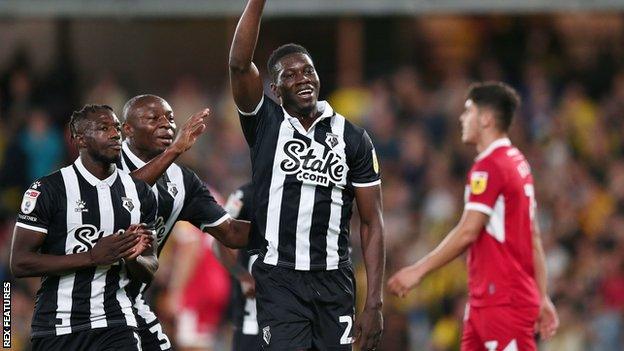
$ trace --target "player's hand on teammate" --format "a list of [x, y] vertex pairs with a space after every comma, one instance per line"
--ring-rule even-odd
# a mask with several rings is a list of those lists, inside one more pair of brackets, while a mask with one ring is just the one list
[[247, 298], [254, 298], [256, 293], [255, 286], [255, 281], [253, 277], [249, 272], [246, 271], [242, 273], [236, 278], [239, 280], [241, 287], [242, 294]]
[[355, 340], [363, 351], [376, 350], [382, 337], [383, 329], [383, 319], [382, 312], [380, 307], [365, 307], [358, 317], [355, 324]]
[[387, 286], [390, 292], [395, 295], [401, 297], [405, 297], [409, 291], [420, 283], [422, 277], [420, 275], [417, 271], [414, 266], [408, 266], [403, 268], [393, 275], [388, 281]]
[[194, 144], [199, 136], [205, 132], [206, 128], [206, 121], [211, 111], [207, 108], [196, 113], [188, 119], [184, 125], [179, 131], [171, 147], [174, 148], [177, 152], [182, 153], [191, 148]]
[[152, 245], [154, 238], [151, 231], [147, 227], [143, 222], [139, 224], [133, 224], [126, 230], [124, 235], [136, 235], [140, 237], [139, 243], [138, 241], [133, 248], [135, 250], [129, 255], [123, 258], [127, 261], [133, 261], [146, 250], [152, 247]]
[[104, 266], [113, 264], [123, 258], [131, 255], [136, 251], [135, 247], [141, 240], [141, 236], [134, 234], [127, 235], [120, 231], [120, 232], [100, 238], [95, 245], [89, 252], [92, 264], [96, 266]]
[[555, 307], [550, 298], [545, 298], [542, 302], [540, 309], [540, 314], [537, 323], [536, 328], [542, 340], [548, 339], [554, 336], [559, 326], [559, 319]]

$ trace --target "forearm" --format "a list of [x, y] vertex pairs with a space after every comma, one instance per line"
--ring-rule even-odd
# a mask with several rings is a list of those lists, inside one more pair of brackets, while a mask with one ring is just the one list
[[135, 260], [130, 261], [126, 261], [126, 268], [129, 274], [133, 279], [137, 279], [143, 283], [150, 283], [153, 279], [159, 265], [156, 257], [151, 255], [146, 257], [142, 256], [138, 256]]
[[460, 227], [455, 227], [434, 250], [418, 261], [415, 265], [415, 269], [419, 270], [420, 276], [423, 277], [445, 265], [465, 252], [467, 248], [471, 245], [474, 240], [473, 236]]
[[265, 0], [249, 0], [247, 5], [238, 23], [233, 40], [230, 52], [229, 63], [231, 70], [245, 71], [251, 67], [260, 27], [260, 23]]
[[47, 275], [62, 275], [82, 269], [89, 268], [95, 266], [89, 252], [66, 255], [54, 255], [25, 252], [13, 255], [11, 261], [11, 270], [14, 276], [18, 278], [31, 277], [39, 277]]
[[367, 279], [367, 284], [366, 307], [381, 307], [382, 303], [382, 288], [383, 274], [385, 267], [385, 246], [383, 236], [383, 228], [380, 221], [372, 225], [363, 224], [361, 229], [362, 245], [362, 249], [366, 271]]
[[238, 255], [238, 251], [235, 249], [231, 249], [227, 247], [218, 241], [214, 241], [213, 247], [216, 256], [222, 265], [229, 271], [231, 275], [238, 279], [242, 273], [246, 272], [245, 268], [239, 263], [237, 259]]
[[174, 147], [170, 147], [150, 161], [146, 165], [131, 172], [131, 176], [136, 179], [144, 181], [152, 187], [162, 175], [180, 155], [183, 151], [178, 150]]
[[245, 248], [248, 244], [250, 228], [250, 222], [246, 221], [231, 219], [229, 219], [219, 225], [214, 227], [203, 227], [202, 230], [210, 234], [222, 243], [229, 248], [236, 249]]

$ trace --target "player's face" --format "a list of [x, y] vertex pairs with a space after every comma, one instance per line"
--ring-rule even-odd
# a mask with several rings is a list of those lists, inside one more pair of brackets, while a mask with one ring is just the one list
[[165, 100], [157, 98], [149, 99], [135, 107], [134, 113], [135, 117], [132, 123], [132, 131], [128, 135], [135, 147], [145, 151], [153, 156], [160, 154], [173, 143], [177, 127], [174, 120], [174, 115], [171, 107]]
[[278, 63], [278, 72], [277, 80], [274, 86], [274, 91], [283, 104], [302, 114], [308, 114], [316, 108], [320, 86], [320, 81], [311, 58], [307, 55], [299, 53], [295, 53], [284, 57]]
[[476, 144], [479, 134], [479, 110], [476, 104], [473, 103], [469, 98], [465, 103], [465, 109], [460, 118], [461, 123], [462, 127], [462, 142], [469, 144]]
[[116, 162], [120, 158], [121, 144], [121, 125], [116, 115], [111, 111], [99, 111], [89, 117], [88, 124], [83, 133], [83, 145], [90, 156], [94, 159], [108, 164]]

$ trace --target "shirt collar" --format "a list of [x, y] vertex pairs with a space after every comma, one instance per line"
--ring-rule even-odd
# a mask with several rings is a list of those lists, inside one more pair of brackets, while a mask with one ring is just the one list
[[494, 141], [483, 151], [475, 158], [475, 161], [479, 161], [488, 156], [496, 149], [500, 147], [502, 147], [511, 146], [512, 144], [509, 138], [505, 137], [501, 138]]
[[301, 123], [300, 123], [299, 119], [288, 114], [288, 113], [282, 105], [284, 115], [288, 120], [300, 133], [305, 135], [309, 133], [314, 129], [315, 125], [326, 118], [332, 117], [335, 114], [333, 109], [327, 101], [317, 101], [317, 109], [321, 112], [321, 116], [315, 119], [315, 120], [307, 131], [305, 129]]
[[79, 156], [74, 163], [78, 171], [92, 186], [96, 186], [100, 184], [107, 184], [109, 187], [112, 186], [117, 178], [117, 169], [115, 164], [113, 164], [114, 170], [110, 176], [103, 180], [101, 180], [88, 171], [84, 165], [80, 157]]
[[125, 153], [136, 168], [141, 168], [145, 166], [146, 162], [142, 161], [139, 157], [134, 154], [129, 147], [128, 142], [127, 140], [124, 140], [122, 144], [122, 148], [124, 153]]

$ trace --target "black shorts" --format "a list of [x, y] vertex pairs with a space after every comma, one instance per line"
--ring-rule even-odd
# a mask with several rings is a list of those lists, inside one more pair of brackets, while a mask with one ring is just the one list
[[163, 331], [162, 327], [158, 319], [156, 319], [150, 323], [145, 326], [139, 328], [138, 334], [140, 338], [143, 351], [156, 351], [171, 350], [172, 346], [168, 337]]
[[57, 336], [38, 337], [32, 339], [32, 350], [35, 351], [124, 351], [141, 351], [139, 337], [134, 327], [119, 326], [114, 327], [100, 328], [82, 331], [65, 335]]
[[258, 312], [258, 321], [261, 344], [264, 350], [292, 350], [313, 348], [320, 351], [352, 350], [355, 295], [355, 282], [352, 268], [349, 266], [329, 271], [301, 271], [268, 265], [258, 259], [253, 266], [252, 272], [256, 282], [256, 297]]
[[239, 328], [234, 332], [233, 341], [233, 346], [232, 351], [251, 351], [262, 350], [260, 343], [261, 339], [260, 339], [259, 335], [251, 335], [243, 334]]

